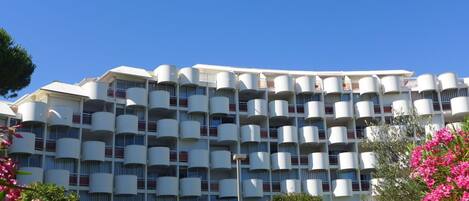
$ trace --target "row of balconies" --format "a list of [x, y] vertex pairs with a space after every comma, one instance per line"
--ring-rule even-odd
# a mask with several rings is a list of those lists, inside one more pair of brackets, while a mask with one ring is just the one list
[[[66, 126], [70, 126], [75, 123], [73, 111], [69, 108], [65, 107], [53, 107], [47, 112], [48, 108], [47, 104], [42, 102], [29, 102], [19, 105], [18, 112], [22, 118], [22, 122], [39, 122], [48, 123], [52, 126], [57, 125]], [[268, 113], [266, 100], [262, 99], [254, 99], [247, 102], [247, 116], [253, 118], [262, 118], [267, 117]], [[131, 131], [138, 130], [138, 120], [136, 116], [130, 115], [121, 115], [116, 118], [117, 133], [124, 133]], [[321, 101], [311, 101], [304, 104], [305, 119], [324, 118], [325, 114], [324, 103]], [[451, 101], [452, 116], [463, 116], [469, 114], [469, 97], [462, 96], [452, 98]], [[189, 98], [188, 113], [205, 113], [208, 111], [207, 96], [203, 95], [194, 95]], [[288, 101], [282, 100], [274, 100], [267, 105], [270, 112], [270, 117], [289, 117], [289, 105]], [[94, 112], [91, 118], [91, 124], [106, 121], [107, 128], [91, 128], [95, 131], [103, 131], [113, 130], [114, 126], [114, 114], [107, 112]], [[371, 118], [375, 116], [375, 104], [371, 101], [360, 101], [355, 104], [355, 113], [356, 118]], [[228, 114], [230, 110], [228, 98], [224, 97], [212, 97], [210, 103], [210, 108], [211, 114]], [[354, 118], [353, 111], [349, 101], [334, 102], [333, 109], [335, 119], [346, 118]], [[413, 106], [419, 115], [429, 115], [434, 114], [434, 108], [432, 99], [420, 99], [414, 101]], [[405, 99], [393, 101], [391, 108], [395, 116], [402, 114], [406, 115], [410, 113], [412, 108], [409, 100]], [[385, 113], [390, 111], [385, 108]], [[157, 108], [164, 108], [162, 106]]]
[[[117, 195], [135, 195], [140, 187], [137, 176], [133, 175], [118, 175], [114, 176], [109, 173], [93, 173], [85, 179], [80, 179], [80, 186], [89, 186], [89, 193], [113, 193]], [[200, 178], [193, 178], [191, 177], [178, 179], [177, 177], [167, 176], [157, 178], [154, 184], [148, 186], [148, 188], [155, 188], [157, 196], [169, 196], [196, 197], [201, 196], [202, 192], [206, 188], [202, 188], [202, 182]], [[17, 181], [21, 185], [25, 185], [37, 182], [51, 183], [69, 189], [72, 180], [77, 180], [72, 176], [68, 170], [56, 169], [50, 169], [45, 172], [42, 168], [34, 167], [21, 167], [21, 171], [29, 172], [31, 174], [25, 175], [18, 175]], [[226, 198], [237, 197], [236, 188], [236, 179], [223, 179], [211, 184], [212, 191], [218, 191], [219, 198]], [[243, 193], [243, 197], [262, 197], [264, 192], [264, 184], [262, 180], [258, 179], [248, 179], [242, 181]], [[352, 196], [352, 179], [337, 179], [332, 182], [333, 186], [333, 195], [336, 197]], [[307, 179], [302, 182], [304, 192], [314, 196], [321, 196], [323, 193], [323, 182], [319, 179]], [[280, 182], [280, 191], [284, 193], [301, 193], [300, 179], [285, 179]], [[380, 179], [371, 179], [371, 189], [380, 183]]]

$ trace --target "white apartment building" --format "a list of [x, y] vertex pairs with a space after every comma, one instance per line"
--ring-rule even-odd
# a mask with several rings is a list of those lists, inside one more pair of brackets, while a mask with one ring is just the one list
[[98, 78], [87, 78], [77, 84], [53, 82], [10, 104], [0, 103], [1, 124], [13, 125], [21, 124], [20, 133], [24, 136], [14, 140], [9, 152], [12, 157], [19, 161], [21, 170], [33, 173], [19, 176], [20, 185], [35, 182], [53, 183], [79, 193], [81, 200], [94, 201], [108, 200], [189, 201], [229, 201], [237, 199], [236, 165], [232, 160], [232, 154], [241, 153], [249, 157], [241, 163], [241, 189], [243, 200], [270, 200], [274, 194], [300, 192], [321, 196], [326, 200], [359, 200], [364, 196], [371, 196], [370, 189], [380, 181], [370, 176], [375, 167], [375, 154], [359, 145], [374, 129], [367, 126], [366, 121], [379, 121], [388, 122], [397, 115], [405, 115], [415, 108], [418, 114], [432, 117], [432, 128], [441, 128], [448, 124], [456, 125], [469, 113], [468, 78], [460, 79], [453, 72], [439, 75], [425, 74], [414, 77], [412, 72], [401, 70], [369, 71], [334, 71], [328, 72], [257, 69], [197, 64], [192, 67], [178, 68], [172, 65], [161, 65], [152, 71], [146, 69], [123, 66], [111, 69]]

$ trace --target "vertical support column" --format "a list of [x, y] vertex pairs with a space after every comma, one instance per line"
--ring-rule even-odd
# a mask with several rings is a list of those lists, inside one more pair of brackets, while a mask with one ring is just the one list
[[[83, 143], [82, 139], [83, 131], [83, 124], [82, 120], [83, 114], [84, 102], [84, 98], [81, 98], [80, 101], [80, 119], [79, 136], [79, 141], [81, 146]], [[76, 186], [77, 184], [77, 188], [76, 190], [78, 194], [79, 192], [80, 181], [81, 167], [81, 159], [78, 159], [77, 162], [77, 176], [76, 174], [77, 181]]]

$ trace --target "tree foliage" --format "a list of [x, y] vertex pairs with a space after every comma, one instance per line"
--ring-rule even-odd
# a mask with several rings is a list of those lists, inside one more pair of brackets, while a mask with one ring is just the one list
[[6, 31], [2, 28], [0, 28], [0, 76], [1, 74], [0, 83], [0, 96], [8, 98], [15, 97], [17, 96], [17, 92], [28, 85], [29, 85], [31, 79], [31, 75], [34, 71], [36, 66], [32, 61], [31, 57], [24, 48], [17, 44], [15, 44], [13, 40]]
[[273, 201], [322, 201], [322, 198], [317, 196], [313, 196], [303, 193], [299, 194], [286, 194], [276, 195], [273, 197]]
[[42, 201], [78, 201], [79, 199], [78, 195], [74, 192], [68, 192], [62, 187], [60, 187], [54, 184], [50, 184], [34, 183], [29, 186], [30, 190], [26, 190], [22, 191], [20, 200], [23, 201], [39, 200]]
[[399, 115], [391, 120], [391, 122], [387, 124], [383, 122], [377, 123], [371, 123], [370, 126], [375, 126], [372, 136], [374, 140], [367, 140], [362, 144], [363, 150], [369, 150], [374, 152], [377, 160], [376, 169], [372, 174], [373, 178], [380, 178], [379, 185], [374, 187], [373, 190], [378, 196], [374, 200], [381, 201], [412, 201], [421, 200], [423, 195], [422, 193], [426, 188], [422, 182], [410, 179], [410, 175], [412, 171], [409, 165], [410, 153], [413, 147], [423, 142], [425, 138], [425, 125], [428, 125], [430, 118], [417, 115], [414, 110], [408, 115]]

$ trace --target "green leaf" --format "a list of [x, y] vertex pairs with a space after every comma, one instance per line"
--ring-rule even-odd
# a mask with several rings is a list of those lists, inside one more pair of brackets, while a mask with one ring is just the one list
[[17, 170], [16, 173], [18, 175], [31, 175], [32, 173], [24, 171]]
[[6, 195], [7, 194], [3, 191], [1, 192], [0, 193], [0, 200], [3, 201]]

